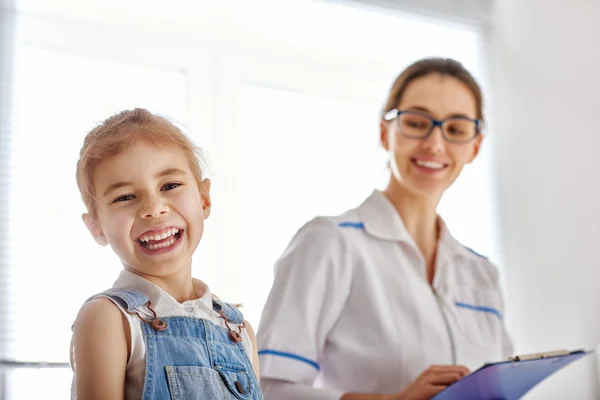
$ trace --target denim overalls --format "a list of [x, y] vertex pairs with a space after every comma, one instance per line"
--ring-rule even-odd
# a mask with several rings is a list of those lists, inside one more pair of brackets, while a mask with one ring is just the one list
[[[188, 317], [175, 317], [157, 318], [146, 295], [138, 290], [110, 289], [92, 297], [87, 301], [102, 296], [109, 297], [130, 314], [137, 314], [141, 322], [146, 348], [146, 367], [142, 400], [159, 399], [184, 400], [226, 400], [241, 399], [254, 400], [263, 398], [250, 361], [241, 342], [239, 331], [223, 328], [208, 320]], [[236, 325], [243, 323], [243, 316], [237, 308], [213, 298], [213, 309], [223, 317], [227, 327], [229, 323]], [[148, 311], [155, 315], [153, 319], [146, 319], [141, 315], [148, 315]]]

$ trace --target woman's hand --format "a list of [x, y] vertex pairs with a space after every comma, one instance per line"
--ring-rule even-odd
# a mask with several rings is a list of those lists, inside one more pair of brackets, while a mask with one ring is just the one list
[[450, 385], [467, 375], [469, 371], [466, 367], [455, 365], [433, 365], [428, 368], [418, 377], [404, 390], [398, 394], [386, 396], [383, 400], [427, 400], [434, 396], [445, 389]]

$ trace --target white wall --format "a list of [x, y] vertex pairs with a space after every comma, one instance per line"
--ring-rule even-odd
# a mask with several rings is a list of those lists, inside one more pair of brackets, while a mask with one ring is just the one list
[[[589, 0], [498, 0], [493, 15], [493, 27], [489, 33], [489, 44], [492, 85], [492, 128], [497, 140], [498, 183], [507, 289], [508, 320], [519, 354], [562, 348], [596, 348], [600, 341], [600, 157], [600, 2]], [[530, 392], [526, 399], [598, 399], [597, 359], [594, 355], [565, 369]]]

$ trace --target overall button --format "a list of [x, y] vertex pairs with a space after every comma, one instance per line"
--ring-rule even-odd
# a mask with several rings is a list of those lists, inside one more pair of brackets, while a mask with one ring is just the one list
[[167, 329], [168, 325], [167, 323], [159, 319], [156, 319], [152, 321], [151, 325], [153, 329], [159, 332]]
[[238, 343], [242, 341], [242, 337], [241, 336], [238, 332], [234, 331], [230, 331], [229, 333], [229, 337], [233, 342]]
[[245, 394], [246, 392], [245, 388], [243, 386], [240, 382], [236, 380], [235, 383], [236, 388], [241, 394]]

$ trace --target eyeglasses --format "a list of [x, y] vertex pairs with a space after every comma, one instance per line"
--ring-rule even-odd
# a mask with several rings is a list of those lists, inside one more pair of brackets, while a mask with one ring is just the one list
[[397, 118], [399, 130], [402, 135], [409, 138], [424, 139], [428, 137], [438, 125], [441, 129], [443, 138], [450, 143], [467, 143], [474, 139], [480, 132], [481, 121], [465, 117], [451, 117], [441, 120], [437, 120], [424, 113], [416, 111], [400, 111], [396, 109], [392, 109], [385, 114], [383, 120], [390, 121]]

